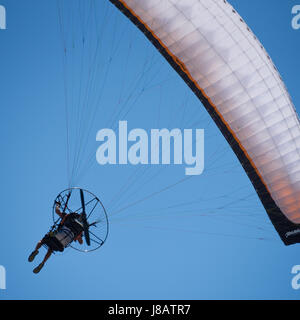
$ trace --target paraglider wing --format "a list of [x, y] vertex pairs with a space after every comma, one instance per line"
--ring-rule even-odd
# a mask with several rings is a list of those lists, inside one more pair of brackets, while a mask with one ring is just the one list
[[264, 48], [241, 17], [226, 0], [109, 0], [117, 7], [144, 33], [199, 98], [235, 153], [251, 181], [282, 241], [287, 245], [300, 242], [300, 131], [299, 120], [292, 102], [284, 84], [275, 66]]

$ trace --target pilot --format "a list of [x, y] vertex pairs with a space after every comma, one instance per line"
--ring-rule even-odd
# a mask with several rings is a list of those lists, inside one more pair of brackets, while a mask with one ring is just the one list
[[42, 245], [46, 245], [49, 248], [43, 260], [33, 271], [35, 274], [39, 273], [47, 261], [51, 256], [54, 251], [63, 252], [65, 248], [69, 246], [73, 241], [77, 241], [81, 244], [83, 244], [82, 236], [83, 230], [82, 226], [80, 223], [80, 215], [76, 213], [72, 213], [68, 214], [62, 213], [60, 209], [61, 205], [59, 202], [56, 202], [55, 209], [56, 214], [62, 219], [60, 224], [56, 232], [49, 231], [43, 238], [43, 239], [39, 241], [34, 251], [30, 255], [28, 259], [29, 262], [32, 262], [38, 254], [40, 249]]

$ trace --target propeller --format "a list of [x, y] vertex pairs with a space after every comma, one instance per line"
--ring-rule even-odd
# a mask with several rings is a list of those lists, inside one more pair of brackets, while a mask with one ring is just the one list
[[80, 194], [82, 209], [82, 214], [81, 212], [83, 225], [84, 230], [84, 234], [85, 240], [88, 246], [90, 246], [90, 242], [89, 225], [87, 219], [86, 210], [85, 208], [84, 193], [82, 189], [80, 189]]

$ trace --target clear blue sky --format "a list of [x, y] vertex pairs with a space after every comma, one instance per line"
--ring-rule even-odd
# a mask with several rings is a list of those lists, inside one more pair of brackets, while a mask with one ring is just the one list
[[[7, 290], [0, 292], [0, 299], [299, 299], [300, 292], [291, 288], [291, 267], [300, 263], [299, 245], [285, 247], [273, 229], [250, 183], [235, 157], [197, 99], [190, 92], [183, 82], [136, 28], [110, 4], [102, 0], [97, 2], [99, 28], [106, 27], [101, 35], [103, 42], [99, 53], [92, 43], [95, 34], [87, 32], [86, 45], [82, 59], [80, 29], [65, 20], [66, 32], [71, 28], [68, 45], [74, 49], [74, 55], [68, 59], [68, 71], [63, 71], [63, 53], [56, 1], [50, 0], [0, 0], [7, 10], [7, 31], [0, 30], [0, 88], [1, 182], [0, 262], [7, 270]], [[69, 250], [52, 258], [39, 275], [33, 275], [32, 269], [42, 257], [44, 250], [34, 264], [28, 264], [27, 258], [37, 242], [48, 230], [52, 224], [51, 208], [56, 195], [67, 187], [66, 126], [64, 74], [68, 84], [71, 160], [81, 140], [77, 137], [78, 119], [82, 119], [81, 131], [86, 135], [79, 163], [83, 168], [84, 175], [74, 182], [98, 195], [106, 207], [110, 221], [110, 234], [107, 242], [100, 250], [90, 254], [84, 254]], [[184, 166], [137, 167], [129, 166], [100, 167], [94, 158], [98, 145], [95, 140], [97, 130], [107, 127], [113, 128], [118, 120], [127, 120], [131, 128], [205, 128], [205, 174], [176, 184], [184, 178]], [[281, 73], [299, 113], [300, 110], [299, 71], [300, 32], [291, 28], [291, 10], [296, 1], [241, 1], [230, 1], [265, 46]], [[85, 104], [80, 85], [88, 87], [88, 99]], [[93, 29], [83, 22], [87, 30]]]

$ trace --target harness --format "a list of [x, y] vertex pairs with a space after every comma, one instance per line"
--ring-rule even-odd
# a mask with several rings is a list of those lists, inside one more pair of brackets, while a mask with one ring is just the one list
[[69, 214], [65, 214], [59, 225], [53, 225], [49, 232], [45, 237], [44, 242], [46, 246], [55, 251], [59, 251], [61, 252], [73, 242], [84, 230], [82, 225], [79, 219], [79, 215], [75, 213], [71, 213]]

